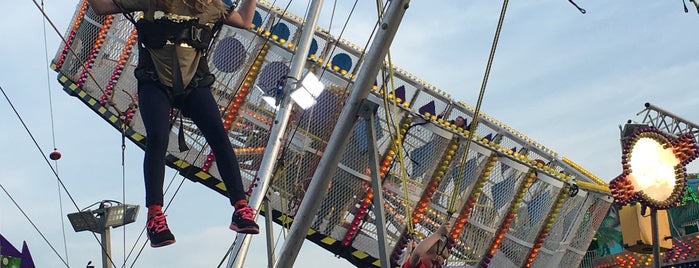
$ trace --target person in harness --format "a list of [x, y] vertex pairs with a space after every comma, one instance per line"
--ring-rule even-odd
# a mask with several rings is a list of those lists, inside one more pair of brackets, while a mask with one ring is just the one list
[[[123, 13], [137, 26], [139, 41], [139, 61], [135, 73], [138, 83], [138, 103], [147, 136], [144, 160], [144, 172], [146, 203], [148, 208], [147, 233], [152, 247], [160, 247], [174, 243], [175, 239], [166, 222], [166, 215], [162, 212], [165, 159], [170, 129], [170, 110], [174, 107], [193, 120], [213, 150], [219, 172], [224, 183], [234, 211], [229, 228], [240, 233], [259, 234], [259, 227], [254, 220], [255, 212], [247, 203], [238, 161], [223, 125], [218, 107], [210, 90], [215, 78], [208, 68], [206, 55], [216, 31], [224, 24], [240, 28], [247, 28], [251, 25], [256, 5], [256, 0], [243, 0], [237, 11], [227, 7], [221, 0], [88, 0], [90, 7], [99, 15]], [[143, 17], [135, 22], [130, 12], [143, 11]], [[186, 144], [181, 143], [180, 150], [186, 150]]]

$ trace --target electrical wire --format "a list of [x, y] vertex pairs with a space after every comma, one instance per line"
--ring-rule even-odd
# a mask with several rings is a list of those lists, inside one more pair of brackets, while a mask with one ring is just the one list
[[[28, 127], [10, 99], [7, 95], [3, 87], [0, 86], [0, 90], [18, 119], [21, 123], [37, 149], [53, 173], [59, 183], [61, 187], [66, 193], [68, 197], [76, 209], [79, 210], [76, 201], [70, 193], [60, 177], [56, 169], [53, 167], [38, 143], [38, 142]], [[96, 233], [91, 232], [92, 235], [97, 242], [100, 246], [102, 251], [106, 253], [106, 249], [99, 239], [95, 234]], [[113, 264], [111, 257], [109, 257], [109, 261]], [[27, 215], [27, 219], [31, 221]], [[53, 249], [53, 247], [49, 242], [49, 244]], [[62, 259], [58, 253], [57, 255]]]
[[30, 223], [33, 227], [52, 250], [60, 260], [64, 263], [66, 267], [70, 267], [67, 261], [62, 258], [60, 254], [46, 237], [39, 229], [36, 225], [22, 208], [15, 200], [12, 196], [0, 182], [0, 187], [10, 199], [13, 203], [24, 216]]

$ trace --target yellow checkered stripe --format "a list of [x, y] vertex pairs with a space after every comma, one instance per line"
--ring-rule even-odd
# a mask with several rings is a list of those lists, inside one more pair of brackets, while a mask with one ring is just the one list
[[[63, 74], [59, 74], [58, 79], [67, 93], [79, 99], [119, 131], [124, 127], [126, 136], [138, 146], [145, 149], [146, 136], [136, 131], [128, 126], [123, 126], [118, 115], [113, 113], [106, 107], [100, 104], [98, 100], [93, 97]], [[341, 240], [337, 240], [329, 236], [309, 228], [306, 238], [336, 255], [345, 258], [352, 263], [360, 267], [381, 267], [380, 260], [365, 252], [351, 247], [344, 247]], [[221, 180], [204, 171], [200, 168], [171, 154], [167, 154], [166, 159], [167, 165], [172, 168], [179, 170], [180, 174], [193, 181], [203, 184], [209, 188], [225, 196], [227, 195], [225, 186]], [[283, 226], [290, 226], [294, 219], [274, 209], [272, 213], [274, 221]], [[261, 210], [262, 215], [266, 215], [265, 210]]]
[[118, 115], [113, 113], [106, 107], [100, 104], [98, 100], [93, 97], [88, 93], [78, 86], [71, 80], [63, 74], [59, 74], [58, 79], [63, 86], [63, 88], [69, 95], [77, 97], [79, 99], [119, 131], [121, 132], [123, 126], [125, 129], [125, 133], [127, 137], [143, 148], [145, 145], [145, 136], [135, 131], [128, 126], [124, 126], [120, 120]]
[[[314, 243], [331, 252], [335, 255], [346, 259], [353, 264], [359, 267], [381, 267], [380, 260], [377, 258], [361, 250], [356, 249], [352, 247], [344, 247], [341, 240], [334, 239], [334, 238], [312, 229], [309, 229], [306, 236], [306, 239]], [[276, 210], [272, 210], [272, 215], [273, 221], [282, 226], [290, 226], [293, 222], [293, 218]], [[260, 213], [266, 217], [266, 211], [261, 208]]]
[[[63, 85], [63, 89], [70, 95], [79, 99], [108, 122], [120, 132], [124, 126], [126, 136], [138, 146], [143, 149], [146, 143], [146, 136], [136, 131], [130, 127], [121, 123], [118, 115], [112, 112], [106, 107], [100, 104], [98, 100], [93, 97], [63, 74], [59, 74], [58, 78], [59, 82]], [[221, 180], [215, 177], [195, 166], [170, 154], [166, 155], [166, 162], [169, 167], [176, 169], [185, 177], [195, 182], [201, 183], [221, 194], [227, 197], [226, 189]]]

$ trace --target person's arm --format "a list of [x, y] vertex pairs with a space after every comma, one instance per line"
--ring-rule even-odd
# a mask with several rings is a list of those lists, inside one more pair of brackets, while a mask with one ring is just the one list
[[89, 6], [93, 9], [96, 14], [101, 15], [113, 14], [117, 13], [121, 13], [122, 11], [114, 2], [113, 0], [88, 0]]
[[441, 225], [438, 230], [433, 233], [418, 244], [415, 248], [410, 256], [409, 263], [410, 261], [411, 266], [416, 267], [419, 263], [422, 256], [426, 255], [429, 250], [439, 241], [442, 236], [447, 236], [449, 231], [451, 224], [447, 222]]
[[[240, 8], [236, 11], [231, 12], [225, 20], [225, 24], [235, 27], [240, 28], [249, 28], [252, 22], [254, 16], [256, 5], [256, 0], [243, 0]], [[105, 0], [110, 1], [112, 0]]]

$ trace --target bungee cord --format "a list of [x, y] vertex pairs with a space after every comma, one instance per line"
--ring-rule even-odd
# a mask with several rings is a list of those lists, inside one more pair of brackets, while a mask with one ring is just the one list
[[[509, 0], [504, 0], [491, 48], [481, 86], [476, 104], [472, 121], [469, 127], [469, 132], [464, 151], [461, 156], [458, 176], [456, 180], [459, 184], [467, 161], [467, 157], [474, 134], [478, 124], [478, 120], [487, 84], [498, 44], [506, 13]], [[451, 198], [448, 209], [448, 211], [454, 211], [456, 200], [456, 198]], [[457, 187], [454, 187], [452, 196], [456, 196]]]

